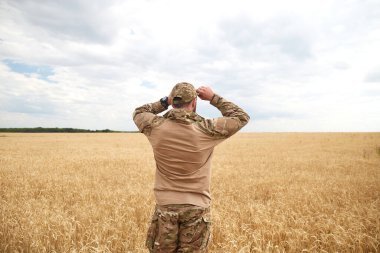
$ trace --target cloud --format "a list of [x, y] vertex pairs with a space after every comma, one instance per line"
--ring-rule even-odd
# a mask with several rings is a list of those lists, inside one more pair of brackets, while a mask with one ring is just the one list
[[380, 83], [380, 71], [376, 71], [368, 73], [365, 79], [366, 82], [375, 82]]
[[302, 21], [288, 16], [284, 17], [278, 17], [268, 20], [259, 22], [255, 21], [248, 17], [240, 16], [232, 19], [228, 19], [221, 22], [220, 27], [223, 34], [222, 37], [226, 41], [243, 55], [267, 61], [272, 60], [271, 56], [275, 55], [279, 56], [283, 55], [288, 56], [297, 60], [304, 60], [312, 57], [311, 44], [309, 37], [310, 30], [305, 27]]
[[[133, 109], [143, 103], [152, 102], [168, 94], [175, 83], [183, 81], [192, 82], [195, 86], [209, 85], [219, 94], [241, 106], [252, 115], [252, 120], [244, 130], [251, 131], [344, 131], [379, 130], [378, 109], [380, 105], [378, 101], [378, 59], [372, 56], [379, 54], [380, 32], [378, 28], [380, 20], [378, 1], [328, 1], [308, 2], [297, 0], [286, 1], [204, 1], [178, 2], [166, 0], [152, 1], [50, 1], [34, 2], [22, 0], [0, 2], [0, 90], [0, 127], [21, 126], [83, 127], [93, 129], [106, 128], [120, 130], [136, 130], [131, 117]], [[221, 114], [206, 102], [199, 101], [198, 112], [206, 117], [217, 117]]]
[[26, 0], [18, 0], [16, 1], [8, 1], [9, 5], [17, 10], [21, 15], [23, 20], [43, 33], [47, 33], [50, 36], [65, 40], [84, 41], [88, 43], [109, 43], [113, 33], [114, 32], [111, 20], [104, 14], [109, 6], [105, 2], [95, 1], [89, 6], [86, 1], [76, 1], [72, 0], [60, 2], [54, 1], [43, 1], [39, 4]]
[[148, 81], [144, 80], [141, 84], [141, 86], [143, 86], [147, 88], [153, 88], [157, 86], [152, 83]]
[[7, 112], [23, 113], [28, 114], [49, 114], [51, 115], [58, 112], [55, 109], [55, 105], [44, 100], [44, 98], [35, 97], [35, 98], [40, 100], [30, 100], [30, 98], [23, 96], [18, 97], [14, 96], [11, 100], [5, 98], [2, 103], [1, 105], [1, 109]]

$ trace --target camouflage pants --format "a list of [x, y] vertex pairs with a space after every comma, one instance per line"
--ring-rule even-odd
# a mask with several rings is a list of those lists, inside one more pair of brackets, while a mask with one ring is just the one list
[[210, 238], [211, 231], [210, 208], [204, 208], [187, 204], [175, 204], [171, 205], [160, 206], [156, 205], [150, 226], [147, 234], [146, 245], [151, 253], [190, 252], [205, 252]]

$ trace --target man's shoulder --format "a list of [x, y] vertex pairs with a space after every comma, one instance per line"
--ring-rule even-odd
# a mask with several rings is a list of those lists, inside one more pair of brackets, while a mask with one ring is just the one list
[[157, 115], [154, 117], [153, 118], [150, 125], [151, 125], [152, 129], [153, 128], [160, 126], [161, 124], [165, 122], [166, 118]]
[[218, 131], [216, 123], [217, 121], [217, 119], [208, 119], [201, 117], [199, 117], [197, 121], [194, 122], [195, 126], [202, 132], [207, 135], [216, 139], [222, 139], [226, 137], [226, 136], [219, 131]]
[[209, 136], [215, 139], [225, 139], [230, 137], [235, 133], [242, 127], [240, 121], [235, 117], [217, 117], [219, 118], [203, 119], [201, 120], [196, 122], [197, 127], [204, 133]]
[[153, 129], [161, 125], [166, 119], [161, 116], [156, 115], [149, 113], [142, 113], [140, 114], [134, 118], [136, 124], [141, 132], [148, 136], [151, 134], [152, 129]]

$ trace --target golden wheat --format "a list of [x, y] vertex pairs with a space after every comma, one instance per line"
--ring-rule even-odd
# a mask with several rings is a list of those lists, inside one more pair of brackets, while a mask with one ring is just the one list
[[[213, 163], [212, 192], [213, 238], [208, 252], [380, 252], [380, 133], [260, 133], [254, 134], [240, 133], [216, 147]], [[0, 252], [147, 252], [144, 246], [145, 234], [154, 204], [152, 189], [154, 177], [154, 163], [152, 151], [146, 138], [141, 134], [18, 134], [2, 133], [0, 137]]]

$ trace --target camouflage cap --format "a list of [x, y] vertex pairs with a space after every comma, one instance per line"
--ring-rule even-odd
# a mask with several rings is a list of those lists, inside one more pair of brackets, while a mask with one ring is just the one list
[[172, 102], [174, 105], [187, 103], [192, 101], [193, 99], [197, 97], [197, 95], [196, 90], [192, 84], [185, 82], [180, 82], [182, 83], [177, 83], [173, 88], [170, 94], [171, 99], [172, 97]]

